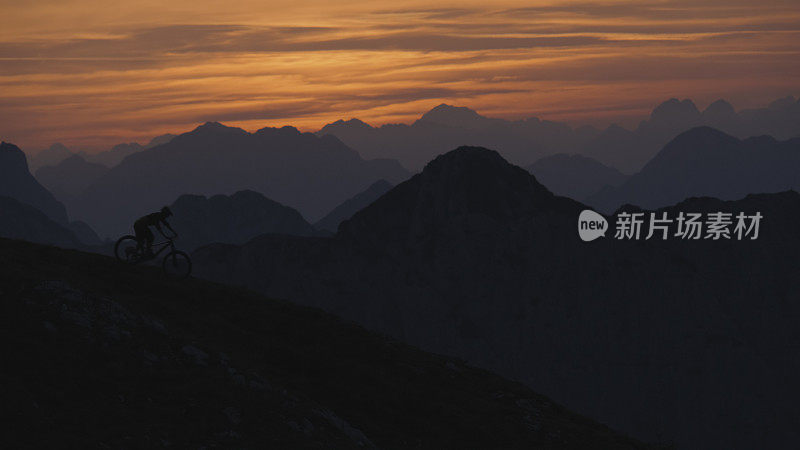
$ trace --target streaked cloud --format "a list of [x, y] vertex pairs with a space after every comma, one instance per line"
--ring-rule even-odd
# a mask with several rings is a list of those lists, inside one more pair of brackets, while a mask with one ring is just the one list
[[800, 93], [800, 5], [795, 1], [752, 2], [707, 0], [608, 2], [476, 1], [440, 2], [440, 7], [428, 9], [429, 2], [413, 0], [398, 8], [397, 2], [250, 1], [222, 2], [177, 0], [167, 3], [145, 0], [109, 8], [94, 0], [35, 1], [31, 6], [0, 0], [0, 10], [7, 19], [0, 33], [0, 136], [31, 150], [58, 140], [79, 148], [98, 149], [120, 142], [189, 129], [205, 120], [218, 120], [249, 129], [290, 124], [312, 130], [339, 118], [358, 117], [376, 124], [415, 120], [420, 113], [442, 101], [470, 106], [487, 115], [511, 118], [534, 116], [580, 123], [632, 122], [668, 96], [691, 97], [703, 105], [723, 96], [739, 107], [760, 106], [772, 98]]

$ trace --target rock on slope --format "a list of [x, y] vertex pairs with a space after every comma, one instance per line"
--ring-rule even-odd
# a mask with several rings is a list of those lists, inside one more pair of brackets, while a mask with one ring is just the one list
[[24, 442], [35, 447], [118, 448], [122, 447], [159, 448], [215, 447], [242, 448], [475, 448], [632, 449], [644, 446], [563, 408], [525, 388], [484, 371], [392, 341], [316, 310], [267, 299], [241, 290], [200, 281], [167, 282], [153, 268], [124, 266], [106, 257], [0, 239], [0, 293], [3, 309], [0, 337], [7, 345], [2, 374], [3, 406], [14, 413], [5, 416], [5, 444]]

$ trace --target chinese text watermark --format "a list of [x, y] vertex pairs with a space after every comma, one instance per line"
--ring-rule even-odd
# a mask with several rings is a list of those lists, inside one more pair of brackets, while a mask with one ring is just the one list
[[[679, 212], [676, 216], [672, 217], [666, 211], [658, 213], [652, 212], [622, 212], [616, 215], [614, 239], [621, 240], [666, 240], [672, 238], [686, 240], [733, 240], [758, 239], [762, 215], [759, 211], [753, 214], [717, 212], [707, 213], [689, 213]], [[608, 226], [606, 219], [595, 211], [585, 210], [580, 213], [578, 231], [582, 240], [589, 241], [605, 236]]]

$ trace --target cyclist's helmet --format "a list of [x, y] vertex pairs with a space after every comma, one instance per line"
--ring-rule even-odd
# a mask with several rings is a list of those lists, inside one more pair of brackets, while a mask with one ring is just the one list
[[161, 213], [166, 217], [168, 217], [172, 216], [172, 212], [169, 207], [165, 206], [161, 209]]

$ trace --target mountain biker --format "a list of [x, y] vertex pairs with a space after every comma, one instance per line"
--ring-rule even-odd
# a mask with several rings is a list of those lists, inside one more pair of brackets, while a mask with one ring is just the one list
[[163, 235], [165, 234], [160, 225], [164, 225], [176, 236], [178, 235], [166, 220], [168, 217], [172, 216], [172, 211], [165, 205], [161, 210], [144, 216], [136, 220], [134, 224], [134, 229], [138, 247], [145, 257], [153, 257], [152, 246], [154, 236], [149, 227], [154, 227]]

